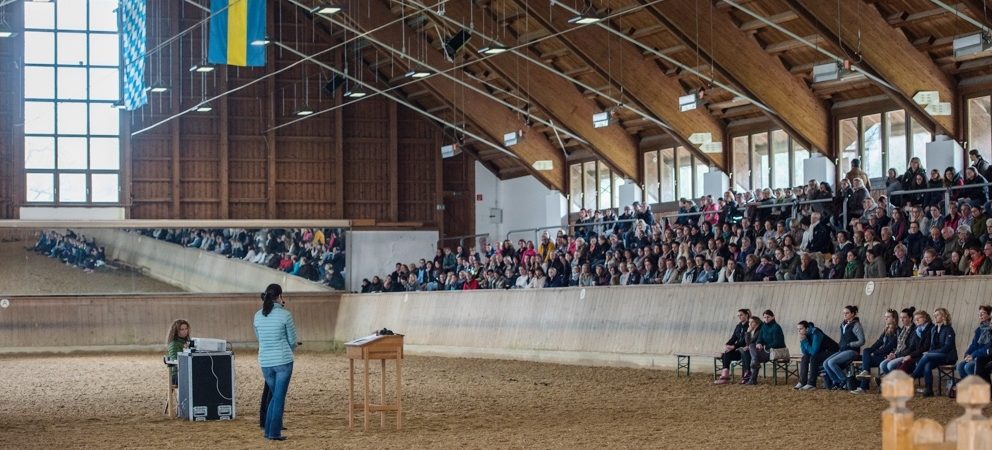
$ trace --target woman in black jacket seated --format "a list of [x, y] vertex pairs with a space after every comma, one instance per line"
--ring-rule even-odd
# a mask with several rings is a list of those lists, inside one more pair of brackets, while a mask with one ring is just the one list
[[725, 384], [729, 383], [730, 377], [730, 366], [733, 361], [741, 361], [742, 351], [748, 351], [745, 340], [745, 335], [748, 328], [748, 320], [751, 316], [750, 309], [740, 309], [737, 313], [737, 317], [740, 321], [735, 327], [732, 335], [725, 345], [724, 350], [721, 355], [722, 365], [722, 369], [714, 384]]
[[932, 370], [942, 365], [955, 363], [957, 359], [955, 339], [955, 333], [951, 325], [951, 315], [945, 308], [936, 308], [934, 315], [934, 327], [931, 333], [930, 347], [921, 357], [912, 374], [913, 378], [923, 378], [925, 383], [924, 397], [933, 397], [933, 383]]
[[882, 333], [874, 343], [869, 347], [863, 348], [861, 357], [862, 363], [862, 371], [855, 376], [861, 380], [860, 386], [850, 392], [854, 394], [860, 394], [869, 391], [871, 375], [871, 369], [880, 365], [890, 353], [892, 353], [896, 346], [898, 328], [897, 325], [897, 312], [893, 309], [888, 309], [883, 317], [884, 323], [884, 329]]

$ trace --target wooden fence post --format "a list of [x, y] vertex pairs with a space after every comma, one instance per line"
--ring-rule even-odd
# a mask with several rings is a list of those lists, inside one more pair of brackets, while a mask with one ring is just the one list
[[909, 431], [912, 426], [914, 418], [913, 413], [906, 405], [907, 401], [914, 396], [913, 379], [903, 371], [897, 370], [885, 376], [882, 381], [882, 395], [891, 404], [882, 414], [882, 450], [911, 450], [912, 443]]
[[982, 410], [990, 401], [990, 385], [977, 376], [972, 375], [957, 384], [957, 393], [956, 400], [965, 410], [962, 416], [953, 420], [945, 429], [945, 442], [956, 442], [956, 449], [978, 449], [979, 435], [990, 431], [990, 421], [982, 415]]

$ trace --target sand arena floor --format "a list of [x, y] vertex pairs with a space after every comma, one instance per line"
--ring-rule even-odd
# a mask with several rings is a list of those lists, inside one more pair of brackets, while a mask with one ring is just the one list
[[118, 294], [172, 292], [182, 292], [182, 289], [136, 273], [124, 270], [99, 269], [91, 273], [25, 249], [35, 242], [0, 242], [0, 294], [9, 295], [35, 295], [109, 293]]
[[[677, 379], [671, 371], [583, 367], [508, 361], [418, 357], [408, 357], [404, 366], [405, 429], [397, 433], [387, 417], [387, 429], [379, 431], [377, 417], [369, 433], [347, 430], [347, 359], [340, 354], [302, 353], [298, 356], [287, 402], [285, 443], [265, 442], [257, 425], [262, 381], [253, 352], [237, 354], [238, 419], [230, 422], [189, 423], [163, 417], [165, 373], [160, 354], [123, 354], [72, 356], [0, 356], [0, 447], [21, 449], [82, 447], [103, 448], [390, 448], [738, 448], [742, 445], [760, 448], [880, 448], [880, 415], [887, 404], [876, 395], [855, 396], [844, 392], [796, 392], [785, 386], [713, 386], [706, 374]], [[909, 403], [918, 417], [932, 417], [944, 424], [962, 411], [948, 398], [916, 399]]]

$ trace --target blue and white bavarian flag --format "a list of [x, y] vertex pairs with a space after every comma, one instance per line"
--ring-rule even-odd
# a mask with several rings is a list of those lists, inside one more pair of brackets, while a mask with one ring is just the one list
[[123, 96], [122, 100], [126, 110], [135, 110], [147, 103], [147, 95], [144, 84], [145, 72], [146, 44], [146, 0], [121, 0], [119, 12], [120, 21], [122, 28], [123, 84]]

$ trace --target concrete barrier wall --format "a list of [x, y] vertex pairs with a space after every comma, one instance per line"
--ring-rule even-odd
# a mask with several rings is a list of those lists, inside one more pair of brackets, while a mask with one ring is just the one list
[[[674, 352], [718, 353], [734, 327], [736, 309], [747, 306], [757, 313], [769, 308], [776, 313], [793, 355], [800, 353], [793, 325], [800, 320], [813, 320], [836, 339], [843, 306], [858, 304], [870, 344], [882, 330], [881, 316], [888, 307], [899, 309], [912, 305], [929, 311], [942, 306], [952, 311], [960, 352], [966, 348], [976, 325], [977, 305], [992, 303], [992, 276], [922, 280], [878, 280], [869, 296], [864, 281], [839, 281], [677, 286], [576, 288], [563, 289], [381, 294], [286, 294], [303, 340], [313, 342], [347, 341], [385, 327], [406, 335], [410, 354], [531, 360], [562, 363], [648, 367], [672, 367]], [[261, 303], [256, 293], [231, 295], [166, 294], [145, 296], [11, 297], [9, 307], [0, 309], [0, 351], [96, 346], [162, 345], [167, 326], [176, 318], [190, 319], [195, 336], [223, 338], [233, 342], [255, 342], [250, 319]], [[694, 362], [696, 368], [710, 366], [708, 360]]]
[[[849, 304], [858, 305], [870, 345], [882, 331], [882, 315], [888, 307], [899, 309], [913, 305], [929, 311], [942, 306], [951, 310], [961, 352], [966, 348], [976, 325], [977, 305], [992, 303], [992, 277], [971, 277], [924, 280], [875, 280], [873, 293], [866, 295], [866, 281], [834, 281], [645, 287], [613, 287], [530, 290], [520, 291], [351, 295], [343, 296], [334, 338], [342, 341], [385, 327], [406, 335], [411, 353], [535, 360], [568, 363], [658, 367], [672, 367], [675, 352], [717, 353], [728, 338], [736, 321], [736, 309], [746, 307], [758, 314], [767, 309], [774, 311], [784, 331], [791, 354], [800, 354], [794, 324], [801, 320], [812, 320], [837, 339], [842, 307]], [[705, 360], [695, 364], [712, 364]]]
[[[254, 314], [262, 307], [259, 294], [216, 295], [164, 294], [135, 296], [74, 296], [10, 298], [8, 306], [0, 310], [0, 351], [8, 352], [29, 351], [59, 351], [114, 346], [164, 348], [167, 330], [173, 320], [182, 318], [190, 321], [193, 336], [221, 338], [233, 343], [245, 343], [252, 344], [256, 342], [252, 325]], [[294, 294], [286, 293], [287, 306], [293, 312], [300, 339], [305, 342], [322, 343], [332, 341], [339, 301], [338, 294]]]
[[92, 229], [83, 234], [94, 237], [99, 245], [106, 247], [108, 259], [120, 259], [132, 265], [147, 268], [145, 275], [192, 292], [214, 293], [261, 292], [269, 283], [278, 283], [288, 292], [334, 292], [322, 284], [255, 264], [196, 249], [191, 249], [138, 234], [114, 229]]

